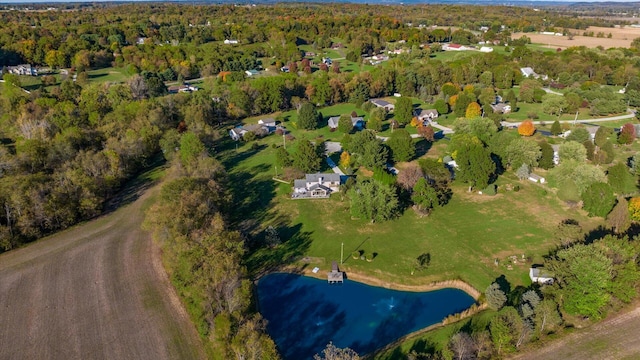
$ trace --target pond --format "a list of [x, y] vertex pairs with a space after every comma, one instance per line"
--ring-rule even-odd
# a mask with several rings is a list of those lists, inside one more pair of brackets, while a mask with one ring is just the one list
[[258, 298], [261, 315], [268, 320], [267, 331], [276, 343], [284, 359], [312, 359], [314, 354], [320, 353], [331, 340], [339, 348], [349, 347], [362, 355], [371, 352], [407, 334], [440, 322], [449, 315], [460, 312], [468, 308], [474, 303], [474, 299], [463, 291], [450, 288], [422, 293], [399, 291], [371, 286], [348, 280], [343, 284], [328, 284], [327, 281], [293, 274], [275, 273], [263, 277], [258, 283]]

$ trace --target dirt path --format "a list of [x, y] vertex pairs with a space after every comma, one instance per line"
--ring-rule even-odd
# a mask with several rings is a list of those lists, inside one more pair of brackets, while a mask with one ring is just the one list
[[178, 299], [160, 263], [158, 250], [148, 235], [139, 228], [143, 218], [143, 206], [152, 189], [134, 202], [106, 216], [36, 242], [24, 248], [0, 255], [0, 359], [193, 359], [204, 358], [202, 346], [195, 330]]
[[531, 351], [513, 358], [515, 360], [573, 359], [577, 360], [636, 359], [640, 358], [640, 304], [634, 308], [617, 315], [591, 327], [576, 332], [560, 339], [546, 343], [543, 348]]

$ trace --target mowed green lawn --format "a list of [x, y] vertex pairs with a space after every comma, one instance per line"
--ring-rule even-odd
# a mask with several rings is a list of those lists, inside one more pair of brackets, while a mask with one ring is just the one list
[[[284, 243], [275, 249], [261, 249], [253, 253], [248, 262], [250, 270], [257, 274], [276, 266], [291, 264], [310, 267], [319, 266], [322, 274], [329, 270], [332, 261], [340, 261], [341, 244], [344, 243], [344, 263], [342, 267], [348, 274], [353, 272], [385, 282], [412, 285], [426, 284], [440, 280], [462, 279], [482, 291], [496, 278], [504, 274], [513, 285], [526, 284], [529, 264], [542, 262], [542, 258], [554, 245], [552, 232], [560, 221], [567, 218], [577, 219], [586, 230], [595, 227], [599, 220], [586, 218], [583, 213], [563, 207], [554, 194], [539, 185], [527, 182], [520, 182], [512, 175], [501, 178], [497, 184], [518, 183], [522, 188], [519, 192], [505, 191], [493, 196], [468, 193], [464, 184], [455, 184], [453, 197], [448, 205], [438, 209], [429, 217], [419, 217], [409, 208], [396, 220], [373, 224], [363, 219], [351, 219], [348, 199], [339, 194], [325, 200], [290, 200], [291, 186], [272, 181], [275, 171], [275, 149], [267, 144], [279, 142], [274, 136], [261, 140], [264, 144], [257, 150], [252, 150], [250, 144], [240, 144], [238, 151], [228, 150], [222, 153], [223, 160], [230, 173], [235, 194], [239, 196], [238, 209], [246, 221], [252, 219], [260, 224], [253, 229], [255, 235], [270, 224], [280, 228]], [[428, 270], [411, 275], [414, 259], [422, 253], [431, 254], [431, 264]], [[377, 253], [372, 262], [351, 258], [351, 252], [362, 249], [366, 254]], [[512, 270], [507, 269], [508, 257], [514, 255], [519, 258], [523, 255], [531, 260], [512, 265]], [[493, 263], [496, 258], [500, 261], [498, 267]]]

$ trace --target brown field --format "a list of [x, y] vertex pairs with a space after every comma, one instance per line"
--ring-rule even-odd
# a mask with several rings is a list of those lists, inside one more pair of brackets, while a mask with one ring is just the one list
[[201, 343], [194, 328], [170, 284], [160, 262], [158, 249], [140, 228], [143, 217], [143, 203], [150, 197], [148, 192], [134, 202], [106, 216], [36, 242], [26, 247], [0, 255], [0, 359], [199, 359], [204, 357]]
[[[551, 48], [565, 48], [575, 46], [585, 46], [591, 48], [601, 46], [606, 49], [608, 48], [619, 47], [629, 48], [633, 40], [640, 37], [640, 28], [633, 28], [629, 27], [619, 28], [590, 27], [586, 30], [571, 30], [575, 35], [573, 40], [569, 40], [567, 36], [561, 36], [547, 35], [535, 33], [516, 33], [512, 34], [512, 39], [517, 39], [524, 35], [531, 38], [532, 43], [546, 45]], [[586, 37], [581, 35], [586, 31], [593, 32], [594, 37]], [[600, 32], [604, 33], [605, 37], [601, 39], [594, 36], [599, 33]], [[613, 38], [606, 38], [610, 32]]]
[[575, 360], [603, 360], [636, 359], [640, 358], [640, 305], [636, 304], [634, 308], [615, 315], [600, 323], [584, 329], [578, 330], [574, 333], [553, 341], [543, 343], [541, 348], [516, 356], [511, 360], [554, 360], [558, 359]]

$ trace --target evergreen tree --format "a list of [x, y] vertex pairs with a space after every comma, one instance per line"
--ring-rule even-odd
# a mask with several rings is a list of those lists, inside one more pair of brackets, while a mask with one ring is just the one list
[[559, 121], [557, 120], [555, 120], [552, 125], [550, 131], [552, 135], [558, 135], [562, 133], [562, 128]]
[[317, 128], [318, 124], [318, 114], [316, 108], [313, 104], [309, 103], [304, 103], [298, 111], [298, 128], [308, 130], [312, 130]]
[[543, 169], [551, 169], [554, 165], [553, 159], [554, 157], [554, 151], [552, 146], [546, 141], [539, 142], [539, 144], [541, 151], [541, 156], [538, 162], [538, 166]]
[[409, 161], [415, 154], [415, 146], [411, 137], [407, 130], [403, 129], [399, 129], [391, 134], [390, 138], [388, 139], [387, 144], [391, 151], [391, 155], [395, 163], [396, 162], [405, 161]]
[[605, 183], [601, 183], [597, 182], [588, 186], [582, 195], [583, 207], [589, 214], [589, 216], [594, 216], [605, 217], [612, 209], [616, 200], [612, 189], [610, 185]]
[[294, 166], [300, 170], [306, 173], [314, 173], [320, 170], [321, 166], [322, 158], [321, 151], [319, 151], [319, 147], [313, 145], [309, 140], [304, 139], [300, 140], [295, 150], [291, 156], [292, 160]]
[[413, 107], [411, 99], [403, 96], [399, 98], [396, 102], [394, 110], [394, 118], [401, 124], [408, 124], [411, 120], [413, 116]]
[[496, 166], [492, 159], [491, 160], [490, 152], [480, 144], [474, 143], [468, 143], [458, 150], [456, 161], [458, 165], [457, 175], [457, 179], [469, 183], [469, 190], [475, 187], [483, 189], [488, 185], [490, 178], [495, 171]]
[[354, 130], [353, 129], [353, 124], [351, 118], [348, 114], [344, 114], [340, 116], [338, 124], [338, 130], [343, 133], [349, 133]]

